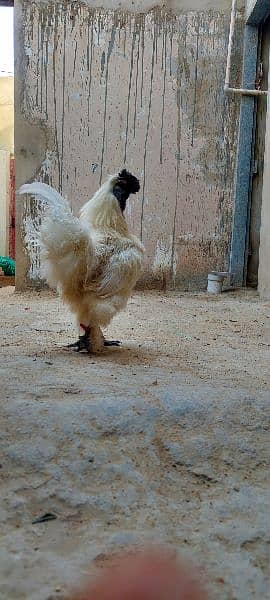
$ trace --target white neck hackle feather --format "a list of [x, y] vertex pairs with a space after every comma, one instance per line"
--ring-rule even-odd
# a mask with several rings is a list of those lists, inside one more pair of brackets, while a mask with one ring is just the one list
[[93, 228], [98, 229], [102, 228], [103, 229], [114, 230], [123, 235], [128, 235], [128, 227], [116, 197], [114, 196], [112, 191], [114, 186], [118, 179], [118, 175], [113, 175], [106, 181], [94, 195], [82, 208], [80, 212], [80, 218], [90, 224]]

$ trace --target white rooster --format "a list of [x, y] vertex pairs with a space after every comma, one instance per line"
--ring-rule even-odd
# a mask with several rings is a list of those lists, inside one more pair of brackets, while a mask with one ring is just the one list
[[81, 209], [80, 218], [74, 217], [69, 202], [54, 189], [46, 184], [37, 182], [23, 185], [19, 190], [19, 194], [30, 194], [37, 197], [45, 206], [45, 217], [40, 228], [39, 239], [41, 254], [42, 273], [50, 286], [57, 288], [62, 298], [76, 315], [81, 334], [77, 342], [70, 345], [78, 351], [99, 352], [104, 346], [119, 345], [119, 341], [105, 341], [100, 327], [107, 327], [115, 315], [125, 307], [142, 269], [144, 249], [140, 241], [130, 233], [124, 215], [128, 195], [137, 193], [140, 189], [139, 180], [125, 169], [118, 174], [110, 177]]

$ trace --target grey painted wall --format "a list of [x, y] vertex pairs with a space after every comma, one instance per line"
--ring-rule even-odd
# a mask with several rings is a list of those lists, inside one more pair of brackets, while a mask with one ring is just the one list
[[[227, 268], [231, 237], [234, 177], [239, 111], [239, 99], [225, 98], [223, 92], [231, 1], [196, 0], [155, 3], [146, 0], [121, 2], [105, 1], [101, 10], [95, 0], [72, 2], [38, 0], [34, 3], [18, 0], [16, 4], [16, 154], [17, 186], [34, 178], [50, 183], [70, 198], [75, 211], [92, 195], [106, 175], [116, 171], [125, 164], [140, 177], [142, 188], [140, 197], [130, 200], [127, 216], [133, 230], [143, 238], [147, 252], [146, 270], [143, 280], [145, 284], [162, 285], [165, 279], [176, 286], [188, 289], [204, 286], [209, 270]], [[23, 233], [29, 222], [39, 218], [38, 207], [27, 199], [19, 198], [17, 208], [17, 288], [36, 283], [39, 276], [39, 255], [36, 249], [24, 243]], [[245, 8], [241, 4], [238, 16], [232, 82], [237, 85], [240, 81], [242, 52], [241, 45]]]

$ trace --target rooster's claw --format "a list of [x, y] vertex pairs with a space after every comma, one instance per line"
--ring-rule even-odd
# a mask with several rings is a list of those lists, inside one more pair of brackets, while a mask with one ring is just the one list
[[117, 340], [104, 340], [104, 346], [108, 347], [115, 346], [119, 347], [121, 344], [121, 342]]
[[[91, 352], [91, 342], [89, 338], [89, 335], [85, 334], [84, 335], [79, 337], [79, 340], [73, 343], [67, 345], [68, 348], [72, 348], [77, 352]], [[121, 342], [117, 340], [104, 340], [104, 347], [114, 347], [112, 346], [119, 347], [121, 344]]]
[[90, 352], [91, 350], [91, 343], [89, 337], [89, 335], [85, 334], [84, 335], [79, 337], [79, 340], [75, 342], [68, 345], [67, 347], [70, 348], [75, 348], [73, 349], [77, 352], [81, 352], [83, 351]]

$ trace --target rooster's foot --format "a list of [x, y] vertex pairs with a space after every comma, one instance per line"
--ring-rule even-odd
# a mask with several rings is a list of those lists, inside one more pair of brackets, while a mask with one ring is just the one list
[[74, 343], [68, 345], [69, 348], [75, 348], [73, 349], [77, 352], [91, 352], [91, 342], [89, 336], [89, 334], [85, 333], [84, 335], [80, 336], [78, 341]]
[[115, 346], [119, 347], [121, 344], [121, 342], [117, 340], [104, 340], [104, 346], [107, 347]]

